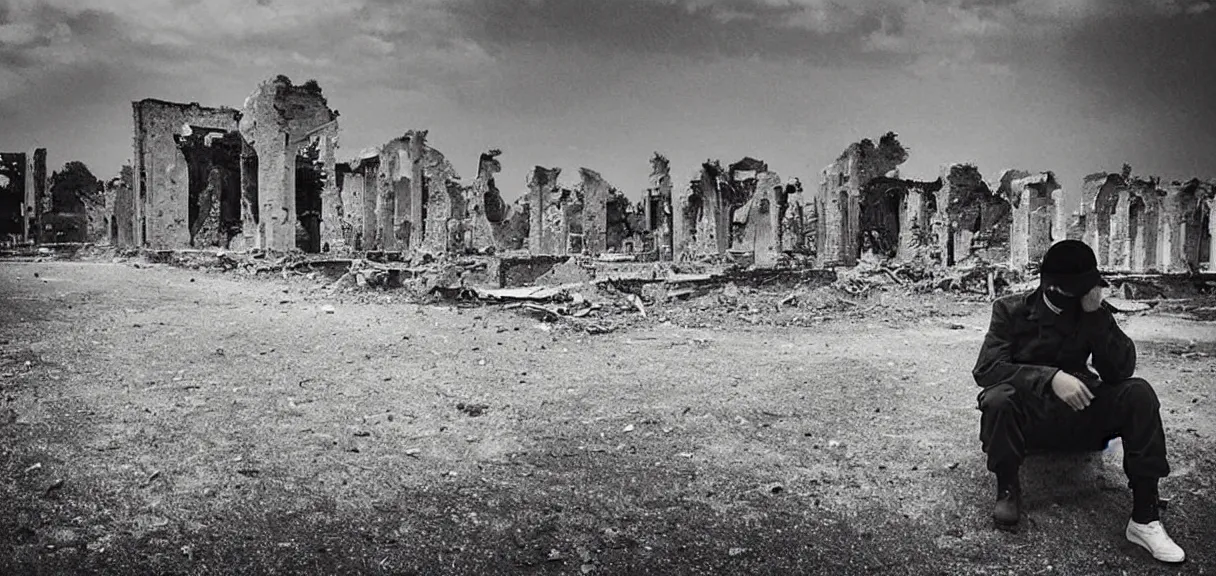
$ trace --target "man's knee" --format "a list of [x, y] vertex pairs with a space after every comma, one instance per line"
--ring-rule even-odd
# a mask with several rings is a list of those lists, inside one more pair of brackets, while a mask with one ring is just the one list
[[1160, 404], [1154, 389], [1147, 381], [1141, 378], [1131, 378], [1122, 382], [1123, 392], [1122, 396], [1125, 402], [1137, 407], [1151, 407], [1153, 410], [1159, 408]]
[[1015, 409], [1017, 401], [1016, 390], [1011, 384], [1004, 383], [989, 387], [982, 392], [979, 397], [979, 409], [985, 413], [992, 412], [1001, 412]]

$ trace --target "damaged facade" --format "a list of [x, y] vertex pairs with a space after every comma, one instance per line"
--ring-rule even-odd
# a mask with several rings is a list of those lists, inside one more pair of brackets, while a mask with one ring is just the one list
[[1216, 184], [1195, 179], [1163, 185], [1158, 179], [1134, 177], [1126, 165], [1121, 173], [1097, 173], [1086, 177], [1082, 185], [1082, 212], [1072, 215], [1068, 237], [1082, 239], [1094, 249], [1100, 266], [1106, 269], [1132, 272], [1181, 273], [1216, 270], [1211, 257], [1216, 250], [1216, 230], [1211, 217], [1216, 201]]
[[[552, 256], [585, 255], [607, 259], [686, 262], [742, 255], [761, 267], [781, 266], [798, 259], [822, 267], [854, 265], [864, 259], [952, 266], [982, 261], [1032, 268], [1053, 241], [1079, 237], [1094, 246], [1102, 266], [1111, 270], [1181, 272], [1211, 267], [1213, 184], [1197, 180], [1167, 184], [1122, 173], [1087, 176], [1080, 191], [1082, 211], [1064, 214], [1064, 191], [1052, 173], [1006, 170], [990, 183], [971, 164], [946, 165], [934, 182], [900, 178], [898, 169], [910, 156], [894, 132], [851, 144], [821, 175], [820, 183], [805, 192], [799, 179], [782, 180], [765, 162], [748, 156], [729, 165], [707, 159], [685, 183], [674, 182], [669, 159], [656, 152], [650, 160], [650, 184], [635, 204], [596, 170], [580, 167], [572, 184], [560, 184], [561, 168], [537, 166], [527, 174], [525, 195], [508, 203], [498, 185], [502, 151], [494, 148], [480, 155], [473, 180], [463, 182], [445, 155], [429, 144], [427, 130], [415, 130], [338, 163], [338, 117], [314, 81], [297, 86], [283, 75], [258, 85], [239, 110], [151, 100], [134, 102], [135, 152], [131, 177], [107, 182], [102, 218], [92, 224], [91, 238], [104, 234], [116, 245], [158, 248], [210, 247], [344, 253], [372, 251], [472, 254], [519, 252]], [[29, 201], [38, 191], [22, 190], [23, 208], [11, 191], [31, 162], [6, 154], [0, 168], [7, 235], [23, 234], [43, 203]]]
[[[337, 113], [329, 109], [319, 87], [312, 82], [297, 87], [281, 76], [260, 85], [246, 100], [243, 109], [202, 107], [198, 103], [182, 104], [149, 99], [133, 103], [134, 126], [133, 205], [130, 217], [114, 215], [122, 227], [130, 226], [132, 245], [158, 249], [197, 247], [321, 251], [326, 244], [343, 240], [338, 217], [342, 208], [336, 197], [333, 158], [337, 132]], [[113, 235], [122, 243], [129, 236], [123, 231]], [[115, 207], [127, 204], [116, 191]], [[321, 210], [335, 210], [327, 220]]]
[[[231, 172], [241, 174], [239, 161], [226, 156], [211, 146], [222, 140], [228, 142], [241, 138], [237, 131], [240, 114], [236, 109], [202, 107], [196, 103], [180, 104], [151, 99], [132, 103], [135, 129], [133, 175], [135, 187], [130, 218], [114, 218], [129, 223], [134, 245], [158, 249], [192, 247], [198, 244], [208, 245], [223, 235], [219, 230], [240, 223], [239, 189], [225, 189], [234, 181], [222, 175]], [[227, 237], [219, 244], [227, 248]], [[198, 235], [205, 230], [206, 241]]]

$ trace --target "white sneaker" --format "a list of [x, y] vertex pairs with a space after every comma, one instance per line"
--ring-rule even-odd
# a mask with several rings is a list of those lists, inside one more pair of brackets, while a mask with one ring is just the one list
[[1169, 536], [1160, 521], [1154, 521], [1147, 524], [1140, 524], [1130, 520], [1126, 529], [1126, 536], [1128, 540], [1150, 551], [1154, 558], [1163, 562], [1178, 563], [1185, 561], [1185, 553]]

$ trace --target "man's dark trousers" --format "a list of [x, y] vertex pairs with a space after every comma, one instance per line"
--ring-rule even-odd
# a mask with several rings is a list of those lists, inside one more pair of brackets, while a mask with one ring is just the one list
[[1152, 387], [1143, 379], [1132, 378], [1116, 383], [1102, 383], [1091, 388], [1095, 398], [1083, 411], [1075, 411], [1047, 389], [1042, 397], [1027, 397], [1006, 382], [984, 389], [979, 396], [979, 408], [982, 412], [980, 437], [990, 471], [1017, 469], [1028, 450], [1053, 451], [1094, 451], [1103, 449], [1109, 440], [1121, 436], [1125, 455], [1124, 468], [1129, 478], [1161, 478], [1169, 475], [1164, 431], [1159, 412], [1159, 401]]

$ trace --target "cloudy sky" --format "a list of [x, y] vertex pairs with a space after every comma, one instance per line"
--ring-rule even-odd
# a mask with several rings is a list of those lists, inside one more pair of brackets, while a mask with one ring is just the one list
[[259, 81], [284, 73], [299, 83], [315, 77], [342, 118], [341, 157], [416, 128], [430, 129], [430, 143], [446, 154], [466, 180], [472, 177], [480, 151], [503, 148], [501, 186], [510, 197], [523, 191], [527, 169], [537, 164], [563, 168], [563, 180], [573, 181], [580, 165], [594, 169], [634, 197], [645, 187], [653, 150], [671, 157], [677, 180], [684, 180], [707, 157], [732, 162], [747, 154], [766, 160], [777, 173], [810, 181], [851, 142], [895, 130], [912, 152], [903, 175], [932, 180], [943, 163], [973, 161], [991, 181], [1003, 167], [1055, 171], [1073, 188], [1084, 174], [1131, 163], [1138, 173], [1174, 178], [1216, 177], [1216, 13], [1210, 0], [0, 0], [0, 151], [47, 147], [54, 168], [73, 158], [84, 161], [102, 178], [113, 176], [132, 153], [131, 101], [146, 97], [238, 107]]

